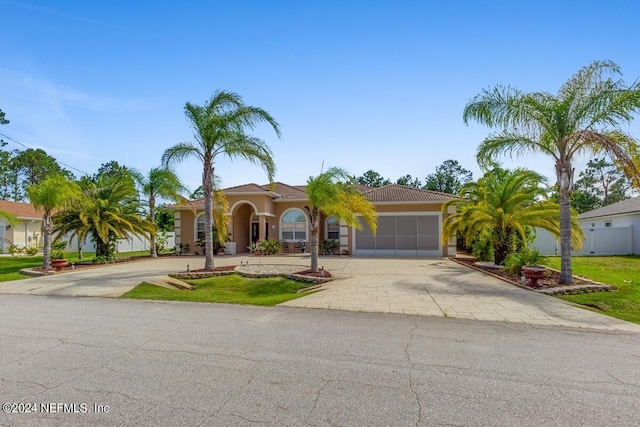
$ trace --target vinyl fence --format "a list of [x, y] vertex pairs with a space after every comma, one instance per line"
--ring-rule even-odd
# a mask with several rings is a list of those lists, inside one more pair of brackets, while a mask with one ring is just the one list
[[[626, 255], [633, 254], [633, 226], [610, 227], [583, 227], [582, 230], [585, 237], [583, 244], [582, 250], [571, 252], [576, 255]], [[560, 251], [560, 244], [547, 230], [537, 229], [536, 231], [537, 235], [531, 247], [537, 249], [541, 255], [559, 255]]]
[[[117, 251], [121, 253], [128, 252], [149, 250], [150, 248], [148, 239], [135, 236], [131, 236], [126, 239], [118, 239]], [[66, 250], [70, 252], [73, 251], [77, 251], [78, 247], [78, 242], [76, 238], [71, 239], [65, 238], [68, 242]], [[95, 252], [95, 245], [88, 237], [82, 245], [83, 251], [91, 252]], [[167, 233], [167, 243], [164, 245], [167, 250], [175, 247], [175, 233]]]

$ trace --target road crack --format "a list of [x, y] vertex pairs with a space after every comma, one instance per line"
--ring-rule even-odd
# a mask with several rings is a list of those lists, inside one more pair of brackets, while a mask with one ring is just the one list
[[422, 420], [422, 413], [423, 409], [421, 400], [419, 395], [416, 389], [416, 385], [413, 378], [412, 372], [415, 368], [415, 366], [411, 359], [409, 349], [412, 343], [414, 337], [413, 333], [417, 328], [417, 324], [415, 319], [413, 320], [414, 325], [413, 328], [408, 331], [409, 339], [404, 349], [406, 359], [409, 364], [409, 368], [407, 370], [407, 377], [410, 389], [415, 398], [418, 409], [416, 416], [417, 420], [415, 424], [417, 427], [421, 424]]

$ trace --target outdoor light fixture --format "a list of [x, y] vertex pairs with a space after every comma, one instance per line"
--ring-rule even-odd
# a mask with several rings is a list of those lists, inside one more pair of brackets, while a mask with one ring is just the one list
[[275, 231], [276, 227], [275, 223], [274, 225], [273, 223], [271, 226], [272, 231]]

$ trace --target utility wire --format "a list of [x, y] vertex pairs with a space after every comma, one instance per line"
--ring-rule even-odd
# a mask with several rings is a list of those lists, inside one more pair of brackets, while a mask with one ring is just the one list
[[[30, 149], [34, 149], [31, 147], [27, 146], [27, 145], [12, 138], [5, 134], [1, 133], [0, 132], [0, 136], [1, 136], [25, 148]], [[89, 175], [90, 174], [86, 172], [77, 168], [62, 162], [56, 159], [57, 162], [62, 165], [66, 167], [77, 171], [85, 175]], [[0, 144], [4, 143], [5, 141], [1, 139], [0, 140]]]

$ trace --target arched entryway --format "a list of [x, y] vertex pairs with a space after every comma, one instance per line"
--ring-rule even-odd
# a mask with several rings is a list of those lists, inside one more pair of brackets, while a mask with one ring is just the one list
[[255, 214], [254, 207], [247, 203], [235, 206], [232, 215], [232, 221], [231, 240], [236, 242], [236, 253], [244, 253], [248, 252], [248, 247], [251, 243], [252, 219]]
[[246, 253], [250, 244], [270, 238], [274, 238], [274, 231], [269, 228], [275, 229], [275, 225], [270, 225], [270, 219], [273, 215], [262, 213], [258, 213], [255, 205], [249, 201], [240, 201], [233, 205], [229, 221], [231, 228], [229, 231], [231, 240], [236, 242], [236, 253]]

